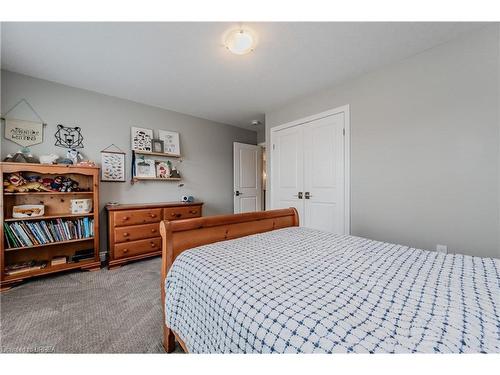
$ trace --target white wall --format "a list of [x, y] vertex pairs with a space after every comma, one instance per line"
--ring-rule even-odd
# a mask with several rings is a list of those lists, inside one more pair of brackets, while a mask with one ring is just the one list
[[486, 28], [359, 78], [308, 97], [302, 98], [266, 114], [266, 140], [272, 127], [297, 119], [350, 103], [351, 115], [351, 202], [352, 234], [371, 238], [429, 249], [435, 249], [436, 244], [447, 244], [450, 251], [474, 255], [500, 257], [499, 238], [499, 47], [499, 28], [497, 23]]
[[[142, 182], [134, 184], [101, 182], [100, 192], [101, 208], [106, 202], [115, 201], [123, 203], [131, 203], [175, 201], [185, 194], [194, 195], [197, 199], [205, 202], [204, 215], [233, 213], [233, 172], [232, 159], [233, 141], [256, 144], [256, 136], [255, 132], [133, 102], [5, 71], [2, 71], [2, 108], [6, 111], [22, 98], [26, 98], [48, 125], [45, 129], [43, 144], [32, 146], [32, 150], [35, 155], [51, 153], [65, 155], [65, 149], [54, 146], [54, 134], [58, 123], [68, 126], [81, 126], [86, 147], [82, 150], [86, 157], [100, 163], [100, 151], [113, 143], [126, 152], [127, 180], [130, 180], [131, 153], [130, 148], [130, 126], [178, 131], [180, 135], [183, 160], [179, 167], [186, 187], [180, 189], [176, 182]], [[19, 146], [5, 139], [2, 134], [1, 149], [2, 159], [8, 153], [18, 150]], [[28, 120], [37, 120], [30, 112], [22, 109], [9, 115]], [[105, 242], [105, 225], [101, 225], [102, 246]]]

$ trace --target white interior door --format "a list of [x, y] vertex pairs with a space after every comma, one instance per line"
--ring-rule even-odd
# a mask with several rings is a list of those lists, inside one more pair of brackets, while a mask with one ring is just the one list
[[300, 224], [302, 225], [304, 204], [303, 195], [304, 189], [303, 164], [304, 158], [303, 137], [303, 131], [301, 126], [297, 126], [277, 131], [273, 140], [271, 177], [272, 191], [272, 208], [285, 208], [294, 207], [298, 210]]
[[262, 148], [259, 146], [234, 142], [233, 147], [234, 181], [234, 213], [239, 213], [260, 211], [262, 206]]
[[305, 156], [304, 161], [304, 222], [307, 227], [343, 234], [345, 227], [344, 208], [345, 210], [344, 181], [344, 113], [339, 113], [334, 115], [313, 121], [303, 126]]

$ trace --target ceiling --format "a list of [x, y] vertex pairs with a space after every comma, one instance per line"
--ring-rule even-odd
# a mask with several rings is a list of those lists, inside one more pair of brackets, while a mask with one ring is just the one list
[[460, 34], [485, 26], [480, 23], [246, 23], [260, 38], [255, 51], [243, 56], [232, 55], [222, 46], [222, 36], [226, 30], [238, 24], [222, 23], [38, 23], [2, 23], [2, 68], [8, 70], [64, 84], [192, 115], [219, 122], [251, 129], [250, 122], [255, 119], [263, 121], [265, 113], [298, 97], [307, 95], [388, 64], [405, 58], [455, 38]]

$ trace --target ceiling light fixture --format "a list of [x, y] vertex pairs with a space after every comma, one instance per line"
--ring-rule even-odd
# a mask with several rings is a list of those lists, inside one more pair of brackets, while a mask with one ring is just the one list
[[240, 28], [238, 29], [232, 30], [227, 33], [224, 40], [224, 44], [227, 49], [234, 54], [239, 55], [243, 55], [253, 51], [255, 47], [256, 42], [256, 38], [254, 34], [247, 29]]

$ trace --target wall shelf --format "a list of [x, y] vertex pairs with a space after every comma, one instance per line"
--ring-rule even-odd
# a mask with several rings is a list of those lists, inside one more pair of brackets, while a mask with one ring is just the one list
[[134, 150], [132, 151], [136, 153], [134, 154], [142, 155], [159, 156], [164, 157], [179, 158], [182, 156], [180, 155], [168, 153], [155, 152], [151, 152]]
[[136, 177], [138, 176], [132, 178], [133, 181], [145, 180], [148, 181], [179, 181], [182, 179], [180, 178], [169, 178], [151, 177]]

